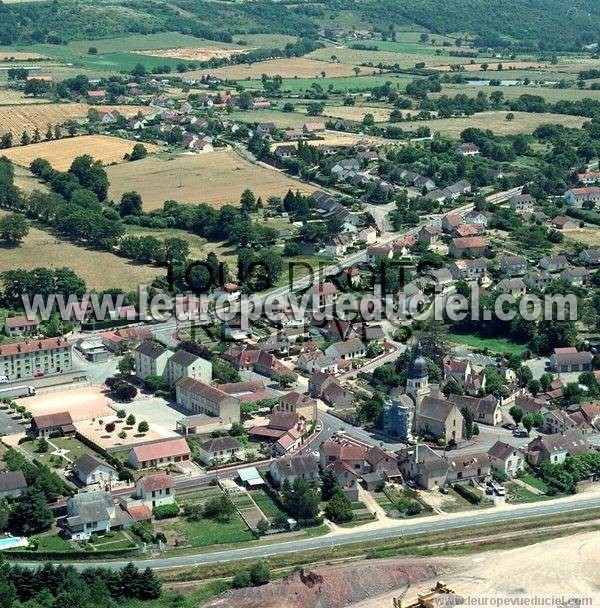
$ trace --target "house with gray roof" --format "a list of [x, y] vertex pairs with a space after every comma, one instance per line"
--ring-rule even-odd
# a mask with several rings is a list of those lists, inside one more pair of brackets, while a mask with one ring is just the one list
[[135, 364], [135, 374], [139, 379], [143, 381], [149, 376], [163, 376], [169, 359], [172, 353], [162, 345], [154, 341], [146, 340], [141, 343], [133, 352]]
[[66, 530], [70, 537], [76, 540], [83, 540], [88, 539], [95, 533], [101, 534], [110, 532], [112, 520], [116, 523], [116, 508], [114, 498], [106, 491], [100, 490], [89, 492], [79, 493], [67, 499], [67, 507]]
[[170, 385], [173, 385], [179, 378], [188, 377], [207, 383], [211, 382], [212, 374], [212, 366], [211, 362], [199, 356], [181, 349], [176, 352], [168, 359], [165, 372], [165, 378]]
[[567, 456], [578, 456], [591, 450], [588, 440], [580, 431], [573, 430], [562, 434], [544, 435], [540, 435], [531, 441], [527, 447], [527, 460], [530, 465], [534, 466], [538, 466], [543, 462], [547, 461], [553, 464], [560, 464], [565, 461]]
[[516, 476], [518, 472], [523, 471], [525, 466], [526, 456], [523, 450], [501, 441], [496, 441], [492, 447], [487, 452], [492, 469], [510, 477]]
[[289, 456], [278, 459], [272, 461], [269, 469], [271, 477], [275, 485], [279, 486], [287, 480], [291, 485], [299, 477], [304, 479], [311, 484], [317, 481], [319, 472], [318, 461], [310, 454], [305, 455], [299, 455]]
[[448, 472], [448, 463], [444, 458], [426, 445], [418, 444], [399, 450], [396, 454], [398, 458], [398, 467], [404, 479], [413, 481], [420, 487], [424, 489], [430, 489], [436, 486], [442, 486], [445, 484]]
[[354, 338], [349, 340], [337, 342], [329, 346], [325, 351], [325, 355], [339, 359], [348, 360], [356, 358], [364, 357], [366, 353], [366, 348], [363, 342], [358, 338]]
[[222, 436], [209, 439], [199, 445], [199, 456], [201, 461], [206, 465], [222, 464], [235, 459], [243, 454], [245, 449], [245, 445], [233, 437], [227, 436]]
[[416, 412], [415, 429], [420, 435], [430, 435], [443, 438], [447, 444], [452, 440], [459, 441], [463, 436], [463, 427], [464, 419], [458, 407], [453, 403], [443, 399], [427, 396], [421, 402]]
[[74, 461], [72, 471], [73, 474], [80, 483], [86, 486], [97, 483], [104, 484], [117, 479], [118, 475], [116, 469], [96, 457], [89, 454], [83, 454]]
[[23, 473], [20, 469], [16, 471], [8, 471], [0, 473], [0, 500], [7, 497], [16, 497], [20, 495], [23, 490], [28, 486]]

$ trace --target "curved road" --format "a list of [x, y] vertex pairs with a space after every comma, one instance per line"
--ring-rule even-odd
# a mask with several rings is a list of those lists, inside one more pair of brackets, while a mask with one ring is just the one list
[[[79, 561], [71, 564], [78, 569], [94, 567], [122, 568], [130, 561], [141, 568], [161, 569], [179, 567], [189, 567], [245, 559], [255, 559], [282, 554], [329, 548], [350, 543], [363, 542], [374, 542], [399, 536], [439, 532], [482, 524], [493, 524], [536, 516], [541, 517], [600, 507], [600, 493], [592, 497], [579, 497], [560, 499], [542, 503], [520, 505], [509, 508], [498, 508], [456, 516], [449, 515], [428, 517], [418, 520], [407, 521], [380, 529], [366, 530], [357, 529], [337, 536], [326, 535], [314, 538], [300, 539], [267, 545], [260, 545], [193, 555], [162, 557], [121, 561]], [[40, 562], [26, 563], [18, 562], [24, 565], [35, 568]]]

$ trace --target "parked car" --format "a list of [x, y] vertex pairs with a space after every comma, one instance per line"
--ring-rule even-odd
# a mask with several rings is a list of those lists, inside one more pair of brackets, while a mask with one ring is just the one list
[[526, 429], [522, 428], [515, 428], [513, 431], [513, 436], [522, 438], [523, 437], [528, 437], [529, 435], [528, 431]]
[[493, 495], [494, 493], [494, 488], [491, 486], [487, 486], [485, 491], [486, 495]]
[[504, 428], [508, 430], [512, 430], [515, 429], [515, 425], [507, 422], [507, 423], [502, 424], [502, 428]]
[[34, 373], [34, 377], [42, 377], [44, 376], [44, 372], [42, 371], [37, 371]]
[[500, 496], [505, 496], [506, 492], [505, 488], [502, 486], [497, 486], [494, 488], [497, 495]]
[[441, 488], [440, 486], [440, 493], [447, 495], [449, 492], [448, 488], [446, 486], [442, 486]]

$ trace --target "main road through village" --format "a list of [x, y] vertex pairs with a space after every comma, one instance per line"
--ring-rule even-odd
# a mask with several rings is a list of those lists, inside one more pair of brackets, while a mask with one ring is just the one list
[[[265, 545], [257, 544], [239, 548], [188, 555], [178, 555], [135, 559], [123, 561], [105, 561], [81, 560], [71, 563], [77, 570], [92, 567], [122, 568], [130, 561], [135, 565], [142, 568], [160, 569], [199, 566], [216, 563], [247, 559], [257, 559], [271, 556], [322, 549], [333, 548], [337, 546], [362, 542], [373, 543], [380, 540], [436, 532], [444, 532], [456, 529], [487, 524], [499, 524], [532, 517], [539, 517], [541, 522], [548, 516], [600, 507], [600, 492], [588, 495], [583, 494], [541, 503], [495, 507], [479, 512], [443, 514], [412, 520], [406, 520], [401, 523], [375, 528], [344, 530], [340, 533], [305, 539], [298, 538], [293, 540]], [[39, 563], [18, 563], [35, 568]], [[66, 564], [71, 562], [60, 562]]]

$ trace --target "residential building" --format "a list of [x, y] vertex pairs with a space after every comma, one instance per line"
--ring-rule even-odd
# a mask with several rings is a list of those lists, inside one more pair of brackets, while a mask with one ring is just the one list
[[20, 469], [15, 471], [5, 471], [0, 473], [0, 500], [10, 497], [18, 497], [27, 486], [27, 483], [23, 473]]
[[28, 340], [21, 342], [4, 344], [0, 345], [0, 376], [6, 376], [9, 381], [31, 378], [37, 375], [47, 375], [57, 373], [65, 373], [71, 371], [72, 363], [71, 346], [65, 337], [37, 340]]
[[484, 254], [487, 248], [485, 241], [481, 236], [473, 236], [471, 237], [461, 237], [452, 239], [450, 243], [449, 250], [450, 255], [455, 258], [463, 257], [467, 254], [474, 256], [480, 256]]
[[393, 248], [389, 245], [385, 245], [381, 246], [372, 246], [367, 248], [366, 255], [366, 259], [368, 264], [374, 264], [381, 258], [392, 259], [393, 255]]
[[96, 457], [89, 454], [84, 454], [73, 462], [72, 472], [82, 485], [88, 486], [96, 483], [105, 484], [118, 479], [118, 474], [115, 468], [109, 465]]
[[476, 280], [484, 277], [486, 273], [486, 266], [485, 259], [476, 259], [472, 260], [466, 259], [458, 259], [453, 261], [449, 268], [453, 279], [456, 280]]
[[353, 392], [350, 390], [344, 387], [336, 380], [327, 384], [320, 394], [320, 396], [326, 404], [337, 409], [341, 409], [350, 408], [354, 406], [356, 400]]
[[495, 470], [509, 477], [514, 477], [520, 472], [524, 470], [526, 459], [525, 453], [520, 449], [501, 441], [496, 441], [492, 447], [488, 450], [488, 454], [491, 466]]
[[465, 223], [463, 218], [459, 215], [455, 214], [448, 214], [443, 216], [442, 223], [442, 228], [445, 233], [451, 234], [455, 232], [457, 228]]
[[525, 257], [520, 255], [506, 255], [501, 258], [500, 264], [500, 268], [503, 273], [512, 276], [519, 276], [525, 274], [527, 271], [527, 261]]
[[527, 460], [530, 465], [534, 466], [538, 466], [543, 462], [549, 462], [553, 464], [560, 464], [564, 462], [567, 456], [578, 456], [591, 450], [590, 445], [585, 436], [579, 431], [572, 430], [564, 434], [540, 435], [531, 441], [527, 447]]
[[222, 436], [209, 439], [199, 445], [199, 455], [200, 459], [204, 464], [209, 466], [216, 465], [218, 466], [233, 460], [243, 455], [245, 448], [244, 444], [233, 437], [227, 436]]
[[135, 488], [134, 500], [146, 506], [151, 510], [157, 507], [175, 503], [175, 482], [172, 476], [166, 472], [158, 472], [156, 473], [148, 474], [141, 477], [137, 480]]
[[17, 316], [13, 317], [5, 317], [4, 330], [6, 335], [10, 337], [21, 335], [38, 333], [37, 332], [39, 325], [38, 319], [31, 320], [24, 316]]
[[456, 150], [456, 154], [459, 156], [474, 156], [480, 154], [480, 150], [478, 146], [472, 143], [466, 143], [459, 146]]
[[417, 444], [400, 450], [396, 453], [398, 457], [398, 466], [404, 479], [413, 481], [421, 488], [429, 490], [437, 486], [440, 487], [445, 484], [448, 473], [448, 461], [426, 445], [417, 443]]
[[563, 270], [569, 266], [569, 262], [564, 254], [560, 254], [552, 256], [545, 256], [541, 258], [539, 264], [542, 269], [552, 273], [553, 272], [559, 272]]
[[457, 456], [451, 455], [446, 458], [448, 465], [447, 483], [454, 483], [472, 479], [474, 480], [481, 481], [491, 473], [491, 466], [490, 459], [487, 453], [478, 453], [462, 456]]
[[175, 383], [177, 404], [196, 414], [205, 414], [212, 417], [220, 418], [224, 424], [229, 425], [240, 421], [240, 400], [234, 397], [217, 387], [215, 387], [191, 378], [182, 378]]
[[292, 391], [283, 395], [279, 398], [279, 402], [274, 411], [291, 412], [308, 421], [312, 421], [317, 419], [317, 404], [316, 400], [308, 395], [302, 394], [296, 391]]
[[152, 468], [189, 461], [191, 452], [189, 446], [184, 438], [174, 438], [172, 439], [163, 439], [134, 447], [129, 454], [127, 460], [133, 468], [138, 469]]
[[562, 282], [572, 287], [580, 287], [584, 286], [587, 282], [589, 277], [589, 270], [584, 267], [569, 267], [560, 272], [560, 278]]
[[532, 288], [543, 290], [549, 286], [553, 280], [553, 277], [548, 271], [543, 270], [539, 271], [532, 271], [526, 274], [523, 278], [524, 283], [527, 287]]
[[135, 366], [135, 374], [140, 380], [144, 380], [150, 376], [163, 376], [165, 372], [168, 360], [172, 356], [171, 352], [159, 343], [151, 341], [144, 341], [133, 351]]
[[362, 341], [358, 338], [354, 338], [349, 340], [337, 342], [331, 345], [325, 350], [325, 354], [338, 359], [347, 360], [364, 357], [366, 354], [366, 347]]
[[319, 473], [318, 464], [315, 458], [311, 454], [301, 455], [286, 456], [272, 461], [269, 470], [273, 483], [277, 486], [281, 485], [287, 480], [291, 485], [298, 478], [302, 478], [311, 483], [315, 483], [318, 479]]
[[51, 435], [64, 436], [73, 435], [76, 430], [70, 413], [66, 411], [56, 413], [33, 416], [31, 426], [32, 433], [36, 436], [41, 437], [47, 437]]
[[343, 462], [352, 470], [361, 475], [370, 472], [370, 466], [366, 459], [367, 457], [367, 447], [350, 440], [328, 440], [321, 442], [319, 448], [319, 463], [323, 469], [336, 462]]
[[358, 232], [358, 241], [365, 244], [370, 245], [374, 243], [377, 239], [377, 232], [375, 228], [371, 226], [368, 226]]
[[449, 394], [448, 400], [456, 405], [462, 411], [464, 407], [470, 411], [473, 417], [473, 422], [479, 424], [486, 424], [491, 426], [500, 425], [503, 419], [500, 405], [497, 400], [492, 394], [482, 398], [478, 397], [474, 397], [467, 395], [461, 395]]
[[323, 308], [327, 306], [331, 306], [337, 297], [337, 290], [335, 286], [332, 282], [326, 282], [313, 285], [311, 292], [312, 296], [312, 304], [314, 308]]
[[558, 373], [576, 372], [591, 371], [593, 356], [591, 352], [585, 351], [577, 351], [576, 347], [564, 347], [560, 348], [555, 348], [549, 362], [551, 371]]
[[292, 158], [297, 156], [297, 150], [295, 146], [291, 145], [280, 145], [275, 148], [275, 154], [278, 158], [283, 159]]
[[587, 185], [594, 184], [600, 182], [600, 172], [596, 171], [597, 172], [591, 172], [579, 173], [577, 176], [578, 181], [582, 183]]
[[212, 364], [208, 360], [184, 350], [180, 349], [171, 356], [167, 361], [165, 378], [171, 386], [180, 378], [187, 377], [206, 383], [210, 383], [212, 376]]
[[435, 244], [439, 242], [441, 237], [441, 230], [439, 227], [431, 225], [426, 225], [419, 231], [418, 236], [418, 240], [425, 243], [429, 245]]
[[600, 264], [600, 249], [584, 249], [579, 253], [579, 258], [582, 263], [587, 266], [595, 266]]
[[510, 208], [517, 212], [533, 211], [534, 200], [532, 196], [528, 194], [519, 194], [514, 196], [510, 198]]
[[110, 532], [113, 522], [118, 525], [116, 521], [116, 509], [115, 502], [111, 494], [102, 490], [80, 493], [68, 498], [67, 503], [66, 532], [73, 540], [87, 540], [95, 533], [104, 534]]
[[577, 429], [578, 425], [576, 421], [565, 411], [558, 409], [551, 410], [544, 408], [542, 412], [544, 420], [544, 431], [550, 434], [559, 433], [563, 434], [569, 431]]
[[590, 186], [586, 187], [572, 188], [565, 192], [565, 198], [568, 205], [577, 208], [581, 208], [585, 202], [586, 203], [596, 205], [600, 202], [600, 187], [596, 186]]
[[493, 214], [487, 211], [479, 211], [474, 209], [468, 213], [465, 217], [466, 223], [473, 225], [481, 225], [486, 227], [493, 216]]
[[515, 297], [519, 297], [525, 295], [526, 291], [526, 285], [523, 279], [519, 277], [511, 278], [510, 279], [506, 278], [498, 282], [497, 287], [498, 291], [503, 293], [510, 294]]

